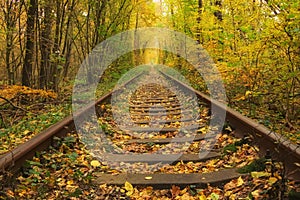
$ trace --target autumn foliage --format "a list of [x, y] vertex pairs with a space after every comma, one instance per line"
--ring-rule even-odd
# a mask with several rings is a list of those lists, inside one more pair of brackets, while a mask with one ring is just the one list
[[46, 100], [56, 99], [57, 98], [57, 94], [55, 92], [42, 90], [40, 89], [33, 89], [25, 86], [13, 85], [2, 85], [1, 88], [0, 93], [0, 97], [4, 97], [1, 99], [0, 98], [0, 103], [4, 103], [7, 100], [14, 102], [20, 102], [22, 98], [29, 102], [45, 101]]

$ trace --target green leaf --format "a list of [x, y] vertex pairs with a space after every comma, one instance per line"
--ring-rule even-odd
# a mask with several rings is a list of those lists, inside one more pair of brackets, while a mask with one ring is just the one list
[[210, 195], [212, 200], [219, 200], [219, 195], [215, 193], [211, 193], [211, 195]]
[[28, 161], [28, 164], [34, 166], [43, 166], [41, 163], [33, 161]]
[[295, 17], [295, 14], [292, 13], [288, 15], [287, 18], [287, 19], [291, 19]]

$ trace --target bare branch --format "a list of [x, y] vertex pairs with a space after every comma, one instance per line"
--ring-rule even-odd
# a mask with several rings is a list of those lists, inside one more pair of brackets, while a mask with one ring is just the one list
[[8, 103], [13, 107], [17, 109], [19, 109], [27, 113], [32, 113], [16, 105], [10, 100], [4, 97], [0, 96], [0, 99], [2, 99], [6, 101]]

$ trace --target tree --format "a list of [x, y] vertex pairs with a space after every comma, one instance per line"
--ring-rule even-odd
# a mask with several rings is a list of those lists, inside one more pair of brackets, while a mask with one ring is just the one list
[[53, 2], [52, 0], [48, 0], [46, 1], [45, 1], [43, 6], [42, 9], [43, 14], [44, 12], [44, 17], [43, 21], [41, 25], [41, 37], [40, 41], [41, 51], [41, 63], [39, 73], [39, 88], [44, 89], [49, 89], [48, 86], [50, 79], [51, 73], [50, 75], [51, 62], [50, 58], [53, 45], [53, 42], [51, 37], [53, 20], [52, 9], [53, 11]]
[[[22, 16], [23, 10], [23, 2], [8, 1], [4, 1], [0, 3], [1, 10], [3, 14], [4, 18], [2, 22], [3, 22], [4, 34], [5, 42], [3, 41], [5, 44], [5, 59], [4, 57], [5, 62], [7, 75], [8, 79], [8, 84], [14, 84], [15, 82], [17, 69], [20, 64], [20, 60], [22, 57], [22, 46], [21, 35], [22, 35], [20, 26], [21, 22], [20, 21]], [[21, 48], [17, 49], [17, 42], [19, 42]]]
[[28, 7], [26, 27], [26, 36], [25, 55], [24, 62], [22, 72], [22, 85], [27, 86], [32, 86], [33, 65], [34, 47], [34, 41], [35, 37], [34, 33], [35, 27], [36, 18], [38, 13], [38, 0], [30, 0]]

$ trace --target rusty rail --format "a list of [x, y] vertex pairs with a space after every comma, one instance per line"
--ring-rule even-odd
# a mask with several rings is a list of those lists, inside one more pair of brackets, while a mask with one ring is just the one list
[[226, 109], [226, 119], [229, 123], [235, 130], [236, 136], [241, 137], [251, 135], [255, 142], [255, 144], [259, 146], [260, 151], [260, 155], [265, 155], [266, 151], [269, 150], [272, 152], [272, 158], [277, 160], [283, 162], [286, 168], [286, 174], [288, 178], [293, 180], [300, 181], [300, 148], [289, 140], [281, 135], [268, 129], [264, 126], [230, 108], [224, 104], [218, 101], [212, 99], [208, 96], [177, 80], [164, 72], [160, 71], [162, 75], [171, 80], [190, 90], [196, 94], [200, 99], [202, 101], [206, 103], [210, 106], [213, 104], [216, 108], [222, 110]]
[[[53, 142], [53, 137], [62, 137], [66, 136], [66, 134], [71, 132], [75, 130], [75, 126], [72, 114], [59, 122], [51, 126], [33, 137], [26, 142], [18, 146], [12, 150], [0, 156], [0, 173], [7, 171], [13, 173], [19, 170], [26, 160], [31, 159], [35, 154], [35, 152], [44, 150], [48, 148]], [[77, 117], [83, 116], [91, 109], [92, 109], [98, 105], [111, 97], [112, 93], [124, 89], [122, 88], [139, 77], [144, 73], [142, 72], [138, 74], [138, 75], [127, 81], [121, 86], [114, 91], [112, 91], [98, 99], [97, 101], [91, 103], [87, 106], [79, 110], [73, 115]]]

